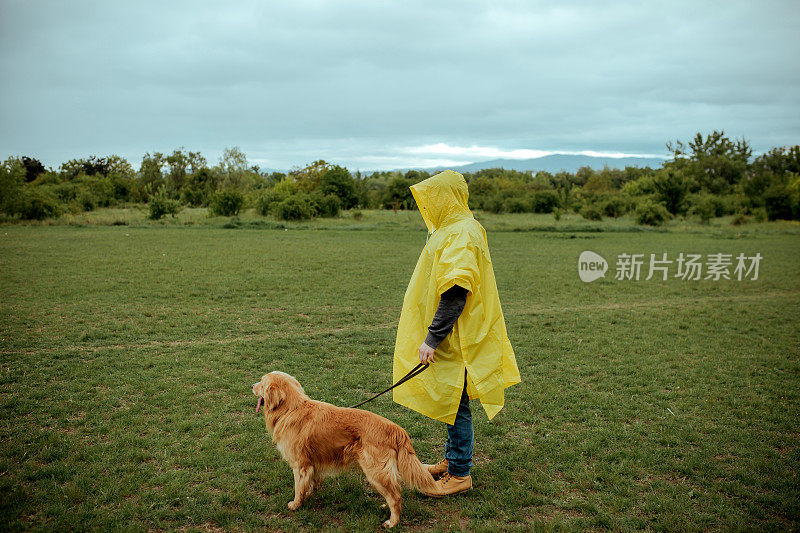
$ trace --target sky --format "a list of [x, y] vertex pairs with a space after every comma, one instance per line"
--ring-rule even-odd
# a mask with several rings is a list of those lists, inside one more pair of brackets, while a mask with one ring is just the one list
[[239, 147], [261, 169], [290, 169], [321, 159], [356, 170], [446, 166], [498, 158], [522, 159], [555, 153], [666, 156], [666, 142], [718, 130], [749, 141], [756, 152], [800, 142], [800, 1], [656, 1], [352, 1], [262, 0], [253, 2], [0, 0], [0, 159], [28, 154], [55, 168], [71, 158], [119, 154], [138, 167], [145, 152], [199, 151], [214, 165], [225, 147]]

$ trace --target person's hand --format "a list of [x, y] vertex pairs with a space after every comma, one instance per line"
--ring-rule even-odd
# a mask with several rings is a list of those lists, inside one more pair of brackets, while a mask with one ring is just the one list
[[423, 364], [428, 363], [428, 364], [434, 362], [434, 357], [435, 349], [429, 346], [424, 342], [419, 346], [419, 356], [420, 360]]

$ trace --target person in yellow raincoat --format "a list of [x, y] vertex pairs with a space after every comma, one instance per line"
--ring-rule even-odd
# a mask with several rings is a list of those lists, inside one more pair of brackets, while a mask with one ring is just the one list
[[447, 423], [448, 434], [444, 459], [435, 465], [428, 465], [429, 471], [437, 477], [442, 494], [452, 494], [472, 488], [470, 473], [474, 436], [469, 400], [477, 397], [491, 420], [504, 406], [504, 389], [521, 381], [513, 349], [507, 335], [484, 228], [473, 216], [468, 206], [468, 186], [461, 173], [446, 170], [410, 187], [429, 232], [428, 240], [419, 258], [405, 294], [397, 333], [392, 376], [396, 382], [421, 361], [431, 363], [429, 369], [393, 390], [394, 401], [429, 417]]

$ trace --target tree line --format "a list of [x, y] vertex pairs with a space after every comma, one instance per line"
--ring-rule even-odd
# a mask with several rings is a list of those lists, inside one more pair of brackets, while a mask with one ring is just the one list
[[[123, 158], [115, 155], [69, 160], [56, 169], [45, 168], [40, 161], [28, 156], [9, 157], [0, 166], [0, 211], [6, 220], [41, 219], [104, 207], [132, 204], [147, 204], [152, 219], [178, 213], [184, 207], [208, 207], [213, 214], [232, 216], [251, 206], [261, 215], [296, 221], [321, 216], [337, 216], [340, 211], [354, 208], [403, 210], [416, 208], [409, 186], [432, 175], [422, 170], [352, 173], [346, 168], [320, 160], [287, 172], [264, 172], [248, 162], [245, 154], [236, 147], [226, 148], [216, 164], [211, 166], [202, 154], [179, 148], [170, 153], [145, 153], [137, 171]], [[524, 172], [495, 168], [464, 174], [469, 186], [471, 208], [496, 213], [552, 213], [556, 219], [568, 211], [592, 220], [631, 214], [639, 224], [659, 225], [673, 216], [694, 216], [705, 222], [715, 217], [733, 214], [740, 222], [751, 216], [758, 220], [800, 220], [800, 146], [776, 147], [754, 158], [749, 141], [729, 139], [722, 130], [706, 135], [699, 133], [686, 143], [679, 141], [666, 143], [671, 157], [659, 168], [592, 169], [586, 166], [575, 172]]]

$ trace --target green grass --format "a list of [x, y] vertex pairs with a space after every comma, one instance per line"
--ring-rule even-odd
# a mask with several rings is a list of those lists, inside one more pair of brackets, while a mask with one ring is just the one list
[[[354, 403], [389, 385], [395, 329], [405, 288], [426, 237], [417, 213], [365, 212], [360, 222], [347, 218], [284, 226], [246, 212], [231, 230], [197, 210], [161, 224], [106, 210], [92, 215], [128, 225], [104, 226], [102, 221], [0, 227], [0, 523], [4, 529], [247, 530], [376, 530], [387, 515], [380, 498], [356, 472], [330, 480], [296, 513], [285, 508], [293, 493], [291, 472], [267, 437], [249, 387], [266, 371], [280, 369], [296, 376], [312, 397], [341, 405]], [[475, 490], [449, 499], [431, 500], [405, 490], [400, 531], [571, 529], [796, 529], [800, 520], [800, 342], [800, 241], [797, 224], [696, 225], [676, 220], [663, 230], [642, 231], [626, 220], [597, 223], [532, 215], [480, 217], [487, 227], [504, 312], [524, 382], [507, 390], [507, 407], [490, 423], [476, 401]], [[587, 285], [577, 278], [577, 256], [588, 248], [612, 261], [618, 253], [761, 253], [763, 257], [758, 281], [615, 281], [612, 275]], [[444, 426], [381, 398], [366, 407], [404, 426], [423, 460], [436, 461], [443, 451]]]
[[[0, 217], [0, 225], [17, 225], [40, 226], [45, 225], [159, 227], [212, 227], [230, 229], [242, 228], [257, 229], [307, 229], [388, 230], [392, 229], [413, 230], [425, 229], [418, 211], [364, 210], [343, 211], [335, 218], [319, 218], [302, 221], [282, 221], [273, 216], [260, 216], [252, 208], [243, 210], [238, 217], [224, 217], [211, 215], [207, 208], [184, 208], [175, 216], [167, 216], [156, 222], [148, 219], [148, 207], [144, 204], [130, 204], [122, 207], [98, 209], [94, 211], [66, 214], [56, 219], [20, 222]], [[745, 217], [745, 224], [733, 225], [734, 216], [725, 216], [712, 219], [706, 224], [701, 224], [695, 216], [677, 216], [660, 227], [649, 227], [636, 224], [631, 214], [616, 218], [605, 218], [601, 221], [590, 221], [574, 213], [564, 213], [557, 222], [552, 214], [496, 214], [478, 211], [474, 214], [489, 231], [606, 232], [657, 232], [708, 233], [728, 235], [760, 233], [800, 234], [800, 224], [796, 221], [757, 222], [751, 217]]]

